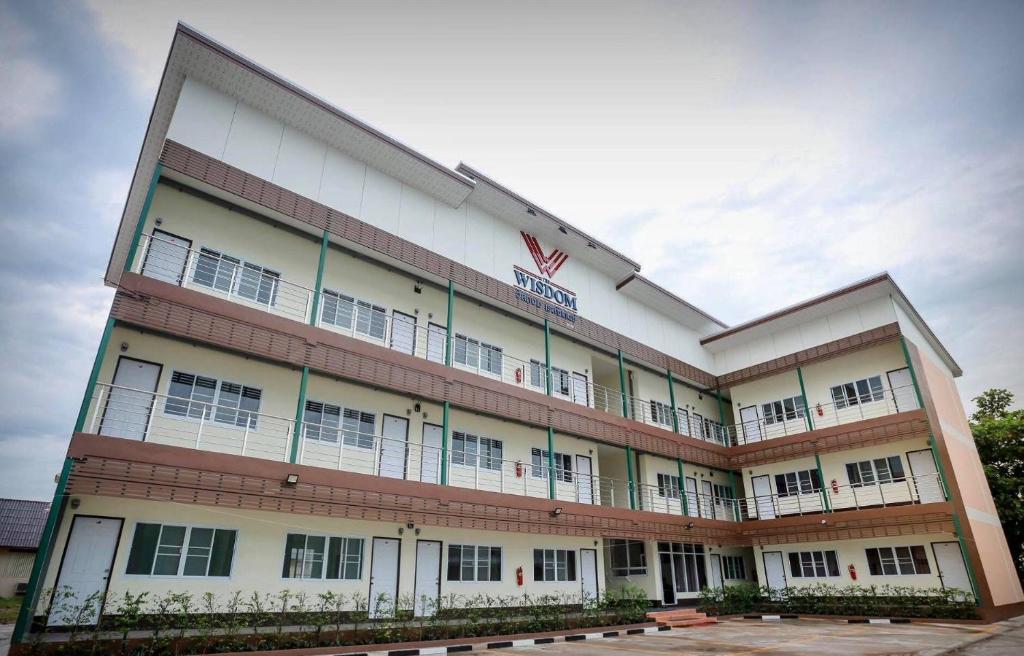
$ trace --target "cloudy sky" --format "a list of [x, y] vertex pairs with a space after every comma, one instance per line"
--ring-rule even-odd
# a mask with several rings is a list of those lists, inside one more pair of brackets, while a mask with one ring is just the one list
[[277, 3], [189, 1], [0, 2], [0, 364], [0, 496], [50, 498], [112, 294], [100, 281], [174, 28], [178, 18], [448, 165], [465, 161], [639, 260], [647, 276], [731, 324], [886, 269], [891, 272], [966, 372], [959, 384], [965, 402], [987, 387], [1006, 387], [1024, 399], [1024, 2], [756, 3], [538, 3], [522, 2], [309, 3], [282, 10]]

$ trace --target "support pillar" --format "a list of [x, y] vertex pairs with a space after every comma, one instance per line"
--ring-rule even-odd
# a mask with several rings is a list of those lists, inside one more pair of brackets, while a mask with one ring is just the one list
[[735, 477], [735, 472], [729, 469], [728, 473], [728, 477], [733, 496], [733, 512], [735, 521], [740, 522], [741, 520], [740, 516], [737, 489]]
[[317, 273], [309, 320], [310, 326], [316, 326], [318, 322], [318, 318], [325, 268], [326, 256], [329, 249], [329, 232], [325, 229], [322, 236]]
[[626, 384], [626, 373], [624, 363], [623, 353], [620, 349], [618, 352], [618, 359], [621, 395], [622, 399], [622, 407], [623, 417], [629, 419], [629, 409], [628, 396]]
[[449, 401], [443, 402], [442, 425], [441, 465], [440, 480], [441, 485], [448, 485], [449, 441], [450, 405]]
[[821, 490], [824, 512], [831, 512], [831, 506], [829, 496], [821, 463], [820, 456], [816, 451], [815, 458], [816, 466], [821, 486]]
[[814, 426], [811, 417], [811, 409], [808, 403], [803, 376], [802, 375], [802, 370], [799, 366], [797, 369], [798, 379], [805, 410], [805, 422], [809, 431], [814, 431]]
[[637, 510], [636, 483], [634, 471], [634, 452], [631, 446], [626, 447], [627, 470], [630, 510]]
[[445, 360], [445, 365], [451, 368], [452, 364], [453, 339], [454, 335], [453, 330], [453, 318], [455, 294], [455, 287], [453, 282], [449, 280], [448, 288], [447, 305], [446, 339]]
[[556, 477], [554, 457], [554, 429], [548, 426], [547, 433], [547, 457], [549, 489], [549, 499], [556, 499]]
[[295, 421], [293, 428], [293, 437], [289, 457], [289, 463], [297, 463], [300, 441], [302, 440], [305, 405], [309, 373], [309, 367], [304, 365], [301, 375], [298, 400], [297, 404]]
[[549, 320], [545, 318], [544, 323], [545, 362], [546, 374], [546, 392], [549, 397], [553, 394], [552, 363], [551, 365], [550, 332], [550, 327]]
[[667, 376], [671, 409], [673, 432], [679, 433], [679, 421], [675, 396], [673, 375], [671, 370], [667, 370]]
[[681, 459], [677, 458], [677, 467], [680, 489], [681, 508], [683, 515], [688, 516], [689, 514], [688, 501], [686, 490], [685, 475], [685, 462]]

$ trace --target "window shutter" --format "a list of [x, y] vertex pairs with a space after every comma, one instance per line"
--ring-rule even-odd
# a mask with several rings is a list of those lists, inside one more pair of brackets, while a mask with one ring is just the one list
[[801, 567], [799, 553], [794, 552], [788, 554], [790, 564], [791, 572], [792, 577], [802, 577], [802, 569]]
[[136, 526], [127, 566], [126, 574], [140, 574], [147, 575], [151, 574], [161, 526], [157, 524], [138, 523]]
[[534, 555], [534, 581], [544, 581], [544, 575], [543, 550], [538, 549], [534, 549], [533, 553]]
[[449, 545], [448, 568], [447, 577], [449, 581], [457, 581], [461, 580], [461, 545]]
[[232, 530], [218, 529], [215, 532], [209, 566], [208, 576], [221, 576], [226, 577], [230, 575], [236, 535], [236, 531]]
[[828, 570], [828, 576], [839, 576], [840, 574], [839, 566], [836, 551], [826, 551], [825, 554]]
[[788, 496], [788, 487], [785, 479], [785, 475], [779, 474], [775, 476], [775, 485], [778, 496]]
[[919, 545], [909, 547], [914, 564], [916, 574], [926, 574], [930, 573], [930, 567], [924, 546]]
[[282, 577], [287, 578], [292, 578], [293, 556], [295, 556], [297, 560], [301, 562], [301, 555], [304, 549], [305, 543], [305, 535], [301, 534], [287, 534], [286, 547], [283, 566]]

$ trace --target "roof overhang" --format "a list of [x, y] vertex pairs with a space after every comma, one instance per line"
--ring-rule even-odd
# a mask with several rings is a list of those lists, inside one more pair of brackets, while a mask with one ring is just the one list
[[726, 324], [648, 279], [638, 274], [632, 274], [617, 285], [617, 289], [626, 295], [648, 306], [656, 309], [670, 318], [701, 334], [720, 328], [728, 328]]

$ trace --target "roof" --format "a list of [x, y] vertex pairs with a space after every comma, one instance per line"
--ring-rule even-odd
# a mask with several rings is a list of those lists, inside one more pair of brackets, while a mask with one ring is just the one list
[[634, 274], [619, 283], [616, 288], [626, 294], [650, 306], [657, 307], [665, 314], [692, 329], [698, 331], [709, 328], [709, 324], [727, 329], [728, 325], [650, 280], [638, 274]]
[[0, 547], [34, 549], [38, 547], [43, 529], [47, 519], [50, 504], [46, 502], [0, 498]]

